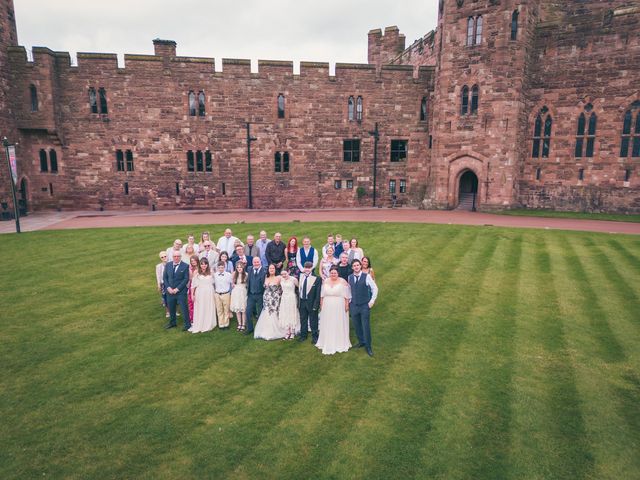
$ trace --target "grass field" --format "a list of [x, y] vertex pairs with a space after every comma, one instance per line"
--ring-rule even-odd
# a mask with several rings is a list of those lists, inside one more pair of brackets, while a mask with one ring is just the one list
[[[173, 227], [39, 232], [0, 236], [0, 247], [8, 261], [0, 273], [1, 351], [0, 410], [0, 479], [68, 478], [77, 479], [310, 479], [314, 478], [421, 479], [640, 479], [640, 237], [572, 232], [427, 225], [291, 223], [265, 226], [270, 233], [310, 234], [318, 247], [329, 230], [357, 236], [373, 260], [381, 293], [372, 313], [373, 359], [360, 350], [327, 357], [309, 344], [255, 341], [232, 330], [199, 335], [163, 330], [165, 319], [155, 291], [154, 267], [157, 252], [190, 230], [201, 232], [205, 227]], [[238, 225], [233, 234], [257, 233], [260, 226]], [[219, 235], [222, 227], [206, 227]]]
[[512, 210], [506, 210], [491, 212], [498, 214], [516, 216], [544, 217], [555, 218], [570, 218], [586, 220], [600, 220], [635, 223], [640, 223], [640, 215], [636, 214], [622, 214], [600, 213], [574, 212], [566, 212], [553, 210], [537, 209], [516, 209]]

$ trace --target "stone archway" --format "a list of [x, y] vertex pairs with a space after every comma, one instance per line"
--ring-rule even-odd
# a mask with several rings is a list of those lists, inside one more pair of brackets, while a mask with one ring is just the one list
[[479, 183], [477, 175], [471, 170], [464, 170], [459, 178], [458, 185], [458, 203], [456, 207], [457, 209], [461, 210], [476, 211], [478, 188]]
[[485, 183], [481, 179], [486, 178], [487, 173], [486, 170], [487, 161], [484, 157], [477, 155], [472, 156], [467, 154], [449, 159], [448, 172], [447, 201], [447, 207], [451, 209], [458, 208], [461, 202], [460, 194], [469, 193], [475, 195], [472, 200], [469, 210], [473, 208], [478, 209], [483, 202], [486, 194]]

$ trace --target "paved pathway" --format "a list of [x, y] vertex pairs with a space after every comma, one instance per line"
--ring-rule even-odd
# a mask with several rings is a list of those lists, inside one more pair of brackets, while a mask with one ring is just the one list
[[[386, 208], [372, 209], [295, 210], [244, 210], [222, 211], [200, 210], [146, 211], [109, 211], [105, 212], [89, 211], [34, 213], [21, 219], [22, 231], [62, 229], [176, 225], [205, 224], [263, 223], [301, 221], [340, 221], [395, 222], [449, 224], [573, 230], [633, 234], [640, 234], [640, 223], [632, 223], [576, 219], [509, 216], [475, 212], [422, 210], [407, 208], [392, 209]], [[14, 222], [0, 222], [0, 233], [16, 232]]]

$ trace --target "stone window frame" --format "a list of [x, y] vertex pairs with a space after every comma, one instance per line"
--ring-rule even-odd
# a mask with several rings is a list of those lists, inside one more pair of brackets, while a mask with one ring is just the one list
[[360, 161], [361, 151], [361, 143], [359, 138], [352, 138], [348, 139], [343, 139], [343, 161], [352, 163]]
[[190, 149], [186, 151], [187, 168], [187, 172], [196, 174], [205, 173], [203, 174], [213, 173], [212, 158], [211, 152], [208, 148], [203, 150], [197, 149], [199, 150]]
[[198, 106], [197, 102], [197, 98], [194, 90], [189, 90], [187, 95], [188, 115], [188, 116], [192, 117], [196, 117], [197, 115], [197, 110]]
[[37, 87], [33, 83], [29, 85], [30, 101], [30, 108], [32, 113], [40, 111], [39, 110], [39, 103]]
[[574, 153], [574, 158], [578, 159], [585, 158], [593, 158], [595, 155], [595, 151], [597, 131], [597, 115], [595, 111], [593, 111], [593, 107], [589, 102], [585, 107], [578, 117]]
[[98, 90], [99, 107], [99, 111], [101, 115], [108, 115], [108, 102], [106, 89], [103, 87], [99, 87]]
[[466, 29], [466, 46], [471, 47], [478, 46], [482, 44], [482, 39], [484, 27], [484, 20], [482, 15], [474, 16], [470, 16], [467, 18]]
[[461, 90], [461, 108], [460, 113], [463, 117], [469, 114], [469, 87], [466, 85], [464, 85]]
[[335, 188], [337, 190], [342, 189], [342, 181], [341, 179], [338, 179], [334, 180], [334, 190]]
[[363, 118], [363, 96], [359, 95], [356, 100], [356, 121], [358, 122], [362, 122]]
[[286, 105], [285, 96], [283, 93], [279, 93], [277, 97], [277, 118], [280, 119], [285, 119], [286, 117]]
[[134, 158], [133, 153], [131, 149], [121, 150], [123, 149], [116, 149], [115, 153], [116, 155], [116, 172], [134, 172]]
[[389, 194], [391, 195], [395, 195], [396, 193], [396, 187], [397, 183], [395, 179], [390, 179], [389, 182]]
[[93, 114], [97, 114], [99, 113], [98, 106], [98, 100], [97, 93], [95, 87], [89, 87], [88, 92], [89, 102], [90, 112]]
[[43, 148], [39, 150], [40, 172], [43, 173], [48, 173], [49, 170], [48, 165], [47, 154], [46, 149]]
[[203, 90], [200, 90], [197, 96], [198, 114], [199, 117], [204, 117], [206, 114], [206, 98], [205, 94]]
[[290, 155], [288, 151], [277, 151], [274, 155], [274, 173], [290, 173]]
[[54, 148], [50, 148], [49, 151], [49, 164], [50, 166], [49, 171], [52, 173], [58, 173], [58, 165], [57, 152]]
[[520, 13], [518, 9], [515, 9], [512, 14], [511, 19], [511, 27], [510, 40], [513, 41], [517, 41], [517, 38], [519, 26], [518, 21], [519, 23], [519, 17]]
[[399, 182], [399, 193], [404, 194], [408, 193], [407, 192], [407, 183], [406, 179], [400, 179]]
[[547, 107], [543, 106], [539, 111], [534, 120], [534, 128], [532, 140], [531, 158], [549, 158], [552, 133], [553, 123], [553, 116]]
[[390, 144], [390, 161], [395, 163], [403, 161], [407, 161], [408, 157], [408, 145], [409, 141], [406, 139], [391, 139]]
[[624, 114], [621, 135], [620, 151], [619, 158], [640, 158], [640, 101], [635, 101], [626, 109]]
[[345, 188], [348, 189], [352, 190], [354, 185], [352, 179], [347, 179]]
[[347, 104], [347, 115], [348, 121], [354, 121], [355, 119], [355, 101], [354, 96], [349, 96]]
[[427, 120], [428, 116], [428, 100], [427, 96], [423, 96], [421, 100], [420, 107], [419, 120], [423, 122]]

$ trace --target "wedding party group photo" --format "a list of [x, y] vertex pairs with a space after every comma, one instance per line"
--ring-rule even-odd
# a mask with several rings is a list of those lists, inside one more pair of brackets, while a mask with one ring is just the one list
[[[168, 330], [177, 327], [178, 306], [183, 318], [183, 332], [204, 333], [215, 329], [228, 330], [234, 317], [237, 332], [265, 340], [294, 340], [304, 342], [310, 335], [312, 344], [328, 355], [347, 351], [351, 348], [363, 348], [369, 356], [373, 356], [371, 337], [370, 312], [378, 296], [378, 289], [370, 258], [365, 256], [357, 238], [343, 239], [342, 233], [328, 234], [321, 248], [313, 247], [310, 236], [289, 236], [285, 242], [281, 232], [275, 232], [271, 241], [264, 229], [256, 236], [249, 234], [244, 241], [234, 236], [229, 227], [218, 240], [214, 242], [209, 231], [202, 232], [197, 240], [193, 233], [187, 233], [185, 242], [178, 238], [165, 250], [159, 252], [160, 263], [156, 264], [156, 284], [168, 322], [164, 328]], [[350, 342], [349, 317], [357, 343]]]

